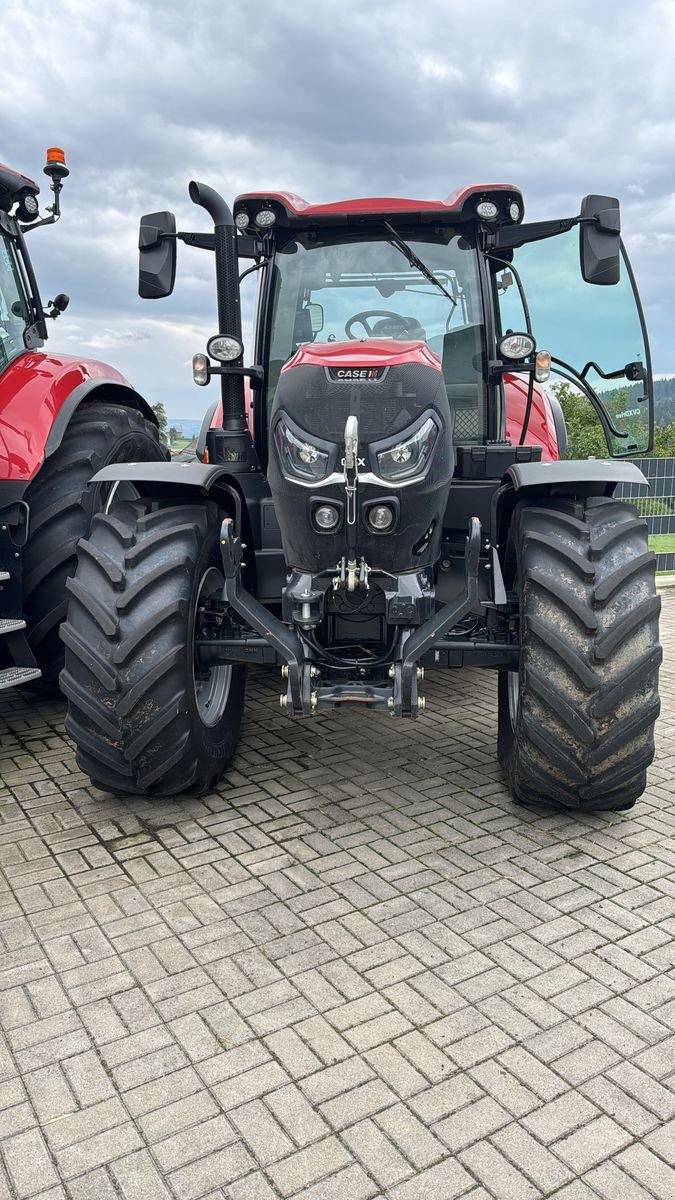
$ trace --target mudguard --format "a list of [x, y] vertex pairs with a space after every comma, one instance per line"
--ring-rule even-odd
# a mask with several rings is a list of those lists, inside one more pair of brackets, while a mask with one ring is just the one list
[[509, 481], [515, 490], [573, 484], [604, 484], [608, 488], [613, 490], [613, 486], [620, 482], [649, 486], [648, 482], [641, 470], [631, 462], [625, 461], [594, 459], [580, 460], [552, 461], [536, 463], [518, 463], [511, 466], [506, 472], [505, 481]]
[[27, 484], [37, 473], [44, 459], [58, 448], [74, 411], [83, 400], [100, 399], [134, 408], [156, 425], [156, 417], [147, 403], [115, 369], [101, 362], [35, 351], [26, 351], [11, 362], [0, 374], [0, 480]]
[[167, 499], [213, 500], [236, 519], [238, 534], [241, 529], [242, 516], [245, 530], [250, 530], [248, 509], [252, 500], [255, 507], [255, 498], [245, 494], [244, 487], [249, 494], [252, 488], [257, 492], [256, 484], [261, 482], [261, 476], [233, 476], [223, 465], [194, 462], [140, 462], [111, 464], [103, 468], [93, 477], [91, 482], [131, 482], [140, 496]]

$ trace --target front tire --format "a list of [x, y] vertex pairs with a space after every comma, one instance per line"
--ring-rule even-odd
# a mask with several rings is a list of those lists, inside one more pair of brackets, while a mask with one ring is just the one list
[[107, 464], [131, 461], [165, 461], [167, 455], [160, 444], [157, 428], [134, 409], [110, 403], [97, 402], [82, 405], [74, 413], [57, 450], [47, 458], [24, 495], [30, 509], [30, 536], [23, 553], [23, 606], [29, 644], [42, 674], [40, 686], [55, 690], [64, 659], [64, 648], [59, 639], [59, 627], [65, 616], [67, 604], [66, 581], [76, 570], [78, 540], [88, 535], [93, 517], [105, 501], [106, 489], [88, 486], [93, 475]]
[[69, 703], [65, 729], [75, 743], [77, 764], [101, 790], [151, 795], [200, 794], [212, 787], [231, 759], [237, 744], [244, 702], [245, 667], [220, 665], [206, 672], [196, 670], [193, 644], [197, 606], [204, 596], [222, 591], [223, 581], [218, 546], [221, 519], [215, 504], [172, 505], [154, 509], [150, 500], [117, 505], [109, 514], [95, 516], [90, 539], [80, 543], [77, 572], [68, 585], [70, 596], [67, 619], [61, 633], [67, 651], [60, 685]]
[[515, 798], [521, 802], [590, 811], [630, 809], [646, 787], [646, 770], [654, 755], [654, 724], [659, 712], [658, 669], [663, 656], [658, 637], [660, 602], [655, 589], [655, 558], [648, 548], [646, 526], [632, 505], [604, 497], [592, 497], [582, 501], [555, 499], [517, 506], [507, 550], [507, 568], [520, 602], [521, 656], [518, 675], [499, 673], [499, 757]]

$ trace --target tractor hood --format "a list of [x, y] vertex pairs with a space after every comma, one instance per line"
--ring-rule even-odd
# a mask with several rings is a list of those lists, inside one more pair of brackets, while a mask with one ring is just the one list
[[282, 369], [272, 408], [270, 425], [269, 480], [289, 568], [314, 574], [335, 569], [341, 559], [364, 561], [370, 570], [401, 574], [431, 565], [438, 558], [444, 512], [453, 470], [452, 419], [439, 358], [422, 341], [366, 340], [303, 345]]

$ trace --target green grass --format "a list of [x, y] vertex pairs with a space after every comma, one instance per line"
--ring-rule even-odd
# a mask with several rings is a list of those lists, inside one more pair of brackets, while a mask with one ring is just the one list
[[675, 552], [675, 534], [662, 534], [658, 535], [653, 535], [649, 536], [649, 548], [656, 553], [662, 553]]

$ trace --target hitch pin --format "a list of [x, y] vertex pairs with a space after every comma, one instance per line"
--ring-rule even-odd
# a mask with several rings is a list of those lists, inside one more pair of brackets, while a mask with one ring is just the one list
[[347, 419], [345, 427], [345, 452], [343, 461], [347, 507], [346, 519], [348, 525], [352, 526], [356, 524], [356, 495], [358, 483], [358, 421], [356, 415], [350, 415]]

